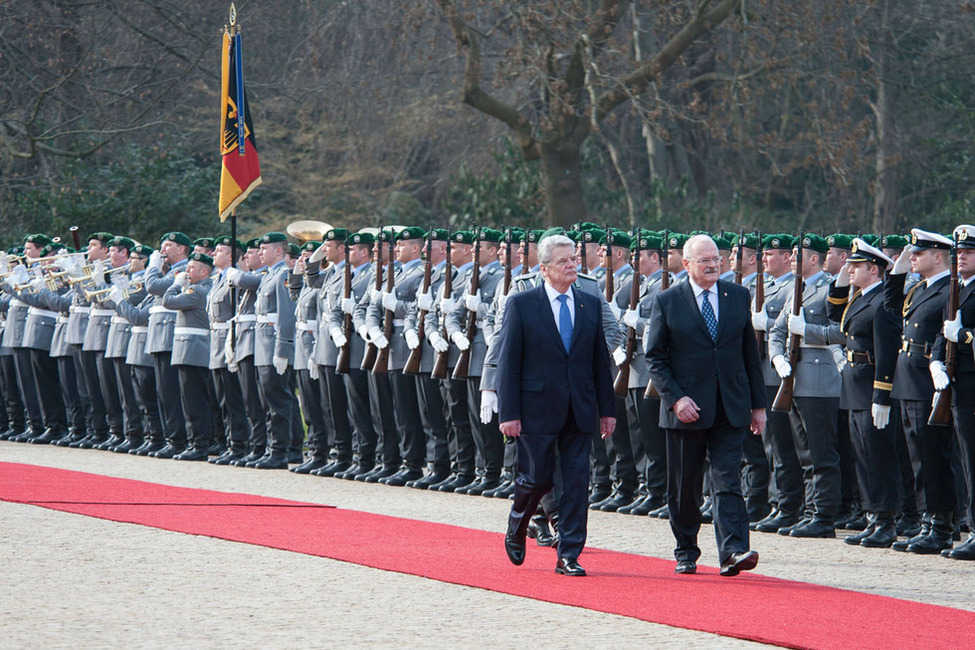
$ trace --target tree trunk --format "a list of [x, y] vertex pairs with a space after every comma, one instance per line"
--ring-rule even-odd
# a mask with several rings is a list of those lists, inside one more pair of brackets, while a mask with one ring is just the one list
[[543, 142], [541, 146], [541, 168], [544, 181], [546, 204], [548, 211], [548, 222], [553, 226], [560, 225], [568, 229], [575, 223], [587, 219], [587, 209], [584, 201], [582, 187], [581, 147], [573, 142], [565, 140], [556, 142]]
[[873, 105], [876, 127], [877, 147], [875, 165], [874, 198], [872, 220], [872, 229], [874, 233], [891, 233], [894, 229], [894, 218], [896, 199], [896, 171], [891, 164], [896, 154], [895, 136], [891, 116], [891, 109], [887, 77], [889, 73], [892, 43], [889, 31], [889, 3], [885, 1], [881, 4], [880, 45], [875, 64], [877, 77], [876, 86], [876, 100]]

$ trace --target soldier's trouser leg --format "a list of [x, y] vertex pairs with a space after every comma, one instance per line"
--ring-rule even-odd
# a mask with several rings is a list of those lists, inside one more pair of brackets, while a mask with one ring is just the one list
[[33, 432], [40, 433], [43, 429], [43, 420], [32, 367], [31, 350], [26, 348], [13, 348], [14, 360], [17, 373], [17, 383], [20, 394], [25, 407], [27, 425]]
[[[320, 374], [319, 379], [312, 379], [307, 369], [295, 370], [298, 387], [298, 396], [304, 421], [307, 426], [306, 444], [312, 457], [324, 459], [328, 456], [328, 443], [323, 405], [329, 403], [323, 398], [324, 380]], [[325, 370], [321, 367], [320, 372]]]
[[620, 492], [628, 494], [635, 494], [639, 486], [639, 478], [633, 449], [630, 438], [629, 420], [622, 415], [626, 413], [626, 399], [619, 397], [615, 397], [617, 415], [615, 433], [604, 440], [607, 451], [607, 457], [612, 462], [613, 474], [617, 488]]
[[441, 380], [443, 383], [450, 415], [450, 433], [448, 439], [448, 443], [451, 449], [452, 472], [466, 476], [473, 476], [475, 471], [475, 459], [476, 451], [468, 405], [466, 380], [457, 380], [450, 378]]
[[186, 444], [186, 429], [179, 389], [179, 377], [177, 371], [171, 364], [171, 352], [152, 353], [154, 364], [158, 401], [163, 432], [167, 443], [178, 448], [183, 448]]
[[485, 425], [480, 421], [480, 405], [481, 401], [480, 384], [480, 377], [470, 377], [466, 380], [468, 392], [468, 412], [471, 429], [474, 435], [474, 442], [482, 459], [484, 476], [490, 478], [499, 478], [503, 464], [504, 442], [499, 429], [498, 415], [494, 414], [490, 423]]
[[42, 350], [34, 349], [30, 351], [31, 357], [32, 373], [45, 427], [56, 432], [62, 432], [66, 430], [66, 415], [57, 368], [57, 362], [50, 355], [49, 350]]
[[401, 460], [398, 443], [392, 391], [388, 374], [376, 374], [368, 371], [370, 406], [375, 430], [379, 433], [376, 463], [391, 467], [398, 467]]
[[643, 398], [644, 388], [630, 389], [628, 402], [629, 408], [635, 415], [639, 423], [638, 432], [645, 458], [645, 466], [643, 472], [643, 481], [649, 493], [655, 496], [662, 497], [666, 495], [667, 477], [666, 452], [666, 432], [659, 427], [659, 418], [660, 398]]
[[143, 437], [142, 419], [135, 393], [131, 369], [124, 358], [111, 358], [111, 362], [114, 370], [122, 407], [124, 431], [125, 435], [128, 439], [139, 439]]
[[931, 403], [925, 400], [921, 401], [901, 400], [902, 423], [916, 479], [919, 509], [926, 513], [947, 512], [957, 512], [954, 472], [951, 461], [953, 434], [951, 423], [945, 426], [931, 426], [927, 424], [931, 409]]
[[351, 368], [348, 374], [335, 376], [341, 379], [346, 390], [351, 424], [354, 432], [354, 445], [359, 457], [359, 463], [364, 467], [372, 466], [375, 462], [378, 434], [375, 428], [370, 410], [369, 381], [366, 372], [356, 368]]
[[332, 444], [337, 459], [342, 462], [348, 462], [352, 460], [353, 452], [353, 427], [350, 418], [350, 404], [349, 397], [343, 377], [335, 372], [335, 366], [323, 366], [320, 382], [324, 384], [324, 388], [331, 406], [331, 425], [334, 432]]
[[859, 484], [851, 439], [849, 411], [845, 410], [838, 411], [837, 430], [838, 447], [840, 456], [841, 484], [841, 511], [846, 511], [860, 502]]
[[88, 433], [94, 432], [93, 425], [93, 407], [89, 393], [88, 385], [86, 381], [85, 376], [83, 353], [80, 345], [69, 345], [70, 356], [74, 364], [74, 369], [75, 386], [82, 411], [82, 417], [84, 421], [84, 426], [75, 433]]
[[14, 356], [11, 354], [0, 357], [0, 383], [3, 391], [4, 405], [8, 421], [8, 427], [18, 432], [23, 432], [26, 426], [25, 409], [18, 383]]
[[83, 432], [86, 426], [85, 417], [85, 409], [76, 390], [77, 382], [75, 361], [70, 355], [56, 358], [58, 369], [62, 399], [64, 403], [68, 427], [74, 432]]
[[258, 383], [263, 400], [267, 405], [270, 418], [267, 436], [267, 449], [271, 454], [286, 455], [291, 450], [292, 440], [292, 417], [298, 417], [298, 413], [292, 413], [293, 406], [295, 399], [294, 394], [291, 390], [291, 376], [294, 370], [290, 367], [282, 374], [278, 374], [275, 368], [271, 365], [257, 365]]
[[970, 404], [963, 406], [952, 406], [952, 412], [959, 456], [958, 455], [965, 479], [966, 487], [966, 497], [959, 509], [967, 515], [970, 526], [975, 522], [975, 408]]
[[267, 445], [267, 423], [269, 414], [263, 402], [258, 384], [258, 377], [253, 355], [238, 361], [238, 370], [237, 374], [240, 382], [247, 415], [251, 430], [249, 445], [251, 452], [265, 452]]
[[222, 435], [232, 453], [242, 453], [247, 451], [250, 434], [250, 426], [245, 414], [245, 405], [241, 385], [237, 373], [232, 373], [225, 367], [212, 370], [216, 397], [219, 403], [222, 420], [222, 428], [215, 431], [215, 435]]
[[[802, 515], [805, 506], [803, 474], [803, 469], [798, 456], [789, 413], [776, 412], [768, 409], [766, 429], [762, 436], [764, 444], [770, 451], [774, 476], [776, 507], [782, 512], [789, 515]], [[769, 405], [774, 401], [778, 388], [774, 386], [765, 386]], [[836, 472], [838, 477], [839, 467], [837, 459]], [[835, 433], [836, 425], [830, 427]]]
[[448, 408], [441, 390], [441, 381], [433, 378], [428, 374], [415, 375], [420, 404], [420, 410], [425, 436], [425, 458], [428, 465], [432, 468], [434, 473], [446, 475], [450, 468], [450, 459], [447, 442], [448, 432]]
[[412, 470], [423, 468], [425, 443], [419, 407], [419, 400], [416, 383], [413, 376], [404, 374], [401, 370], [390, 370], [388, 374], [392, 391], [395, 407], [394, 411], [399, 440], [401, 457], [405, 466]]
[[152, 443], [164, 443], [164, 436], [162, 428], [154, 368], [146, 366], [131, 366], [135, 391], [143, 418], [143, 424], [146, 440]]
[[209, 394], [205, 385], [211, 381], [209, 369], [203, 367], [183, 365], [176, 366], [180, 384], [180, 395], [183, 415], [187, 431], [187, 446], [199, 450], [206, 451], [213, 442], [212, 422], [210, 405], [208, 401]]
[[112, 434], [121, 436], [124, 432], [123, 423], [123, 414], [118, 383], [116, 377], [114, 366], [111, 360], [104, 357], [104, 351], [97, 351], [95, 354], [98, 379], [105, 405], [106, 415], [109, 429]]
[[834, 522], [838, 512], [840, 500], [840, 478], [838, 446], [834, 414], [838, 408], [839, 398], [795, 397], [789, 415], [795, 443], [796, 452], [803, 470], [805, 491], [806, 513], [820, 520]]
[[857, 469], [862, 507], [866, 512], [897, 512], [901, 505], [901, 486], [896, 449], [897, 428], [890, 425], [883, 429], [877, 429], [873, 424], [871, 410], [850, 410], [850, 431]]

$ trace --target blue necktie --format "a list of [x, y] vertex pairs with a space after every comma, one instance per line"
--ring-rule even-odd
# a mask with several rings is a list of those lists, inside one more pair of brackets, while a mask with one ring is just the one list
[[561, 337], [566, 351], [568, 352], [570, 348], [572, 339], [572, 328], [573, 328], [571, 316], [567, 303], [568, 296], [564, 294], [557, 297], [557, 300], [561, 303], [559, 315], [559, 328]]
[[717, 322], [709, 297], [709, 291], [705, 291], [702, 295], [702, 301], [701, 312], [712, 340], [716, 340], [717, 334]]

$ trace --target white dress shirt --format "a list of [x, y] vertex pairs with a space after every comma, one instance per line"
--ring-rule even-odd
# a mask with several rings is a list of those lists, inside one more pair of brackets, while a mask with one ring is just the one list
[[700, 287], [692, 280], [688, 276], [688, 280], [693, 291], [698, 308], [702, 308], [703, 301], [705, 294], [710, 302], [713, 310], [716, 322], [719, 322], [717, 282], [707, 291]]
[[[558, 298], [561, 294], [550, 284], [546, 281], [544, 285], [547, 296], [550, 302], [550, 306], [552, 310], [555, 323], [561, 335], [561, 329], [559, 328], [560, 320], [561, 303]], [[566, 302], [573, 325], [574, 326], [575, 313], [573, 292], [570, 285], [569, 290], [565, 294], [568, 298]]]

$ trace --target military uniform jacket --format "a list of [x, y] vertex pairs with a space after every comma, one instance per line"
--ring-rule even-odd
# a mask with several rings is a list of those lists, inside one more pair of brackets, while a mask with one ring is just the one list
[[210, 359], [209, 324], [206, 308], [208, 294], [212, 284], [209, 278], [201, 282], [189, 285], [184, 290], [174, 284], [167, 289], [162, 298], [163, 306], [177, 311], [174, 333], [171, 364], [175, 365], [194, 366], [208, 368]]
[[[59, 294], [45, 289], [40, 294], [42, 302], [47, 308], [57, 313], [54, 329], [51, 341], [50, 356], [56, 358], [71, 356], [72, 350], [67, 340], [67, 327], [69, 318], [70, 290], [66, 289]], [[62, 295], [66, 296], [65, 300], [61, 300]]]
[[839, 322], [841, 331], [845, 336], [848, 362], [843, 370], [840, 408], [848, 410], [870, 410], [871, 404], [890, 405], [893, 380], [900, 340], [900, 323], [883, 306], [883, 286], [878, 284], [865, 294], [858, 290], [848, 299], [849, 287], [831, 287], [829, 298], [829, 315], [831, 320]]
[[[82, 346], [87, 329], [90, 307], [90, 303], [84, 296], [81, 286], [75, 286], [69, 289], [67, 293], [59, 295], [59, 301], [63, 301], [67, 304], [68, 318], [66, 330], [66, 340], [68, 344]], [[59, 307], [56, 311], [63, 311]]]
[[[309, 286], [303, 286], [295, 300], [295, 314], [296, 318], [294, 366], [296, 370], [307, 370], [310, 363], [318, 363], [314, 360], [316, 351], [319, 346], [318, 338], [319, 318], [319, 304], [320, 290]], [[292, 290], [290, 295], [295, 295]]]
[[[332, 266], [323, 273], [319, 274], [319, 289], [312, 287], [310, 295], [305, 298], [313, 303], [304, 307], [299, 302], [299, 321], [304, 311], [305, 318], [317, 319], [317, 335], [311, 341], [313, 347], [309, 351], [310, 358], [320, 365], [333, 367], [337, 364], [338, 350], [331, 337], [328, 316], [337, 308], [341, 313], [341, 303], [344, 296], [345, 276], [346, 266], [344, 260], [340, 263]], [[313, 309], [318, 316], [310, 315]], [[355, 296], [354, 289], [350, 295]], [[298, 366], [296, 351], [296, 368]]]
[[289, 366], [293, 364], [294, 356], [295, 316], [294, 303], [291, 299], [287, 283], [289, 271], [283, 259], [269, 269], [263, 276], [253, 273], [244, 274], [238, 281], [239, 286], [246, 289], [256, 289], [255, 314], [257, 324], [254, 333], [254, 346], [255, 366], [273, 366], [273, 357], [287, 358]]
[[49, 351], [58, 312], [49, 309], [41, 293], [21, 292], [17, 297], [22, 302], [28, 305], [27, 316], [25, 320], [22, 338], [22, 347], [25, 348]]
[[[640, 317], [635, 328], [636, 338], [636, 347], [635, 352], [630, 362], [630, 371], [628, 388], [645, 388], [649, 381], [649, 371], [646, 363], [644, 342], [645, 338], [645, 332], [649, 324], [652, 313], [652, 297], [660, 291], [663, 269], [656, 271], [649, 276], [641, 280], [640, 299], [637, 309]], [[617, 291], [629, 294], [632, 281], [637, 276], [632, 276], [630, 282], [628, 282]], [[624, 336], [628, 336], [628, 328], [624, 327]], [[628, 303], [625, 308], [628, 309]]]
[[[794, 397], [840, 397], [842, 379], [834, 359], [834, 350], [838, 349], [837, 343], [831, 346], [826, 344], [827, 339], [837, 340], [841, 335], [838, 324], [830, 321], [828, 313], [830, 278], [824, 273], [819, 273], [812, 282], [807, 282], [804, 286], [802, 301], [803, 315], [806, 321], [806, 334], [801, 340], [799, 361], [794, 369]], [[791, 300], [788, 309], [781, 309], [768, 334], [768, 353], [770, 358], [781, 354], [788, 360], [790, 335], [788, 328], [788, 318], [791, 313]], [[794, 278], [789, 284], [789, 296], [794, 292]]]
[[[105, 350], [105, 358], [116, 358], [125, 359], [128, 354], [129, 340], [131, 336], [132, 323], [113, 308], [113, 314], [110, 318], [110, 325]], [[130, 294], [124, 302], [134, 305], [140, 304], [148, 294], [143, 290]]]
[[[789, 272], [778, 278], [765, 283], [763, 311], [769, 319], [769, 330], [784, 310], [787, 314], [791, 309], [794, 289], [794, 275]], [[763, 357], [763, 378], [766, 386], [778, 386], [781, 381], [771, 364], [771, 355], [766, 345], [760, 352]], [[766, 344], [769, 333], [766, 331]]]
[[892, 398], [899, 399], [931, 402], [934, 391], [929, 365], [936, 338], [942, 329], [949, 290], [949, 277], [947, 273], [932, 283], [925, 282], [916, 284], [905, 293], [904, 287], [907, 274], [888, 275], [884, 288], [884, 307], [891, 315], [902, 320], [902, 337], [901, 348], [897, 358]]
[[7, 323], [4, 329], [2, 344], [5, 347], [16, 349], [25, 347], [23, 343], [24, 331], [27, 319], [28, 311], [28, 305], [16, 296], [11, 293], [7, 315]]
[[143, 292], [139, 292], [144, 298], [136, 305], [125, 300], [115, 305], [116, 313], [124, 318], [130, 323], [129, 336], [125, 359], [127, 364], [132, 366], [153, 367], [153, 359], [146, 349], [146, 343], [148, 336], [148, 325], [151, 307], [155, 304], [156, 296]]
[[[971, 330], [975, 327], [975, 279], [970, 279], [966, 286], [959, 288], [959, 305], [964, 329], [960, 332], [956, 358], [957, 362], [952, 383], [952, 405], [958, 407], [975, 407], [975, 359], [973, 359], [975, 333]], [[933, 358], [944, 361], [946, 352], [946, 341], [940, 331], [935, 342], [935, 353]], [[946, 304], [942, 320], [954, 320], [954, 314], [948, 315]]]
[[224, 352], [224, 347], [231, 330], [231, 322], [235, 314], [234, 292], [223, 271], [214, 270], [215, 277], [211, 276], [212, 285], [207, 295], [206, 309], [209, 320], [209, 367], [212, 370], [227, 368]]
[[185, 259], [172, 266], [166, 274], [162, 274], [160, 270], [152, 268], [145, 270], [145, 288], [155, 299], [149, 310], [148, 335], [146, 343], [146, 351], [150, 354], [171, 352], [173, 343], [173, 331], [176, 319], [176, 312], [164, 306], [162, 300], [164, 294], [173, 283], [176, 274], [185, 270], [187, 263]]
[[[393, 335], [389, 341], [389, 370], [403, 370], [410, 351], [403, 336], [406, 315], [411, 305], [415, 302], [424, 274], [423, 264], [419, 259], [398, 267], [394, 276], [394, 285], [393, 292], [398, 302], [393, 314]], [[378, 327], [383, 328], [386, 311], [382, 304], [382, 293], [377, 293], [371, 297], [366, 313], [366, 328]]]
[[[256, 291], [259, 281], [249, 289], [238, 286], [241, 290], [236, 307], [236, 314], [235, 318], [236, 326], [235, 357], [239, 361], [255, 355], [255, 341], [256, 319], [255, 309], [256, 303]], [[268, 269], [264, 267], [251, 273], [247, 275], [255, 275], [259, 278], [267, 273]]]
[[[487, 346], [483, 329], [483, 320], [487, 313], [488, 306], [494, 299], [495, 291], [499, 289], [503, 275], [500, 263], [495, 261], [481, 268], [479, 279], [479, 289], [481, 296], [482, 306], [476, 315], [476, 332], [471, 344], [469, 371], [469, 377], [479, 377], [482, 373], [487, 351]], [[469, 312], [463, 300], [459, 300], [452, 311], [446, 315], [446, 325], [449, 339], [456, 332], [462, 332], [466, 334], [466, 328]], [[462, 296], [469, 295], [473, 278], [469, 278], [464, 289]]]
[[3, 294], [0, 297], [0, 356], [12, 356], [12, 350], [3, 344], [3, 334], [6, 324], [7, 311], [9, 307], [10, 296]]
[[[425, 336], [419, 341], [422, 348], [420, 360], [420, 373], [432, 373], [436, 352], [428, 341], [427, 334], [431, 325], [430, 314], [436, 309], [435, 305], [424, 317], [424, 330]], [[436, 297], [438, 291], [442, 291], [447, 266], [446, 262], [442, 262], [431, 269], [430, 284], [428, 290], [431, 296]], [[410, 304], [405, 320], [404, 330], [418, 331], [420, 312], [418, 305], [415, 301]], [[422, 291], [422, 280], [418, 291]], [[454, 268], [450, 267], [449, 272], [453, 273]]]
[[[443, 289], [445, 281], [445, 274], [441, 274], [437, 282], [431, 285], [431, 289], [434, 293], [434, 302], [433, 309], [426, 315], [425, 334], [428, 341], [434, 330], [443, 336], [447, 313], [444, 309], [442, 298]], [[456, 301], [460, 300], [464, 294], [465, 288], [469, 283], [473, 270], [473, 263], [468, 263], [458, 269], [451, 268], [451, 272], [455, 274], [452, 279], [452, 292], [450, 299]], [[447, 350], [447, 367], [449, 372], [455, 367], [460, 355], [459, 351], [452, 343]], [[431, 373], [436, 352], [434, 358], [429, 360], [429, 369]], [[421, 367], [426, 367], [427, 360], [421, 361]], [[444, 337], [450, 344], [449, 335]]]
[[[351, 299], [358, 304], [365, 300], [373, 285], [374, 264], [366, 263], [353, 270], [351, 293]], [[354, 317], [353, 319], [353, 329], [348, 338], [348, 344], [350, 348], [349, 364], [351, 369], [357, 369], [361, 366], [365, 349], [365, 341], [355, 333], [357, 328]], [[331, 329], [337, 327], [345, 333], [344, 326], [346, 313], [342, 311], [340, 299], [323, 317], [327, 316], [327, 323], [325, 329], [326, 335], [330, 338]], [[364, 310], [362, 314], [364, 319]]]

